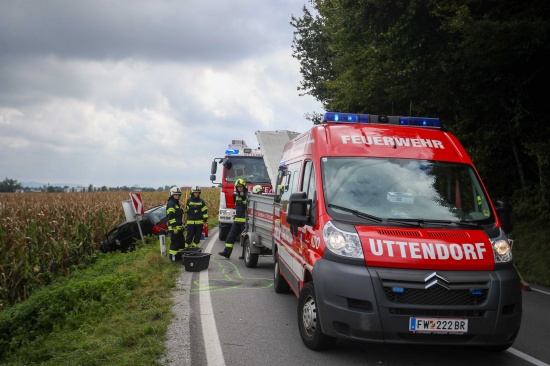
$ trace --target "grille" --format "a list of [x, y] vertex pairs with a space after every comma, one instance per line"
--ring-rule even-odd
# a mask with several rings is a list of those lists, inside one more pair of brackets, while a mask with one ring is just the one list
[[466, 232], [443, 232], [429, 231], [428, 233], [428, 237], [433, 238], [468, 238], [470, 237], [468, 233]]
[[391, 286], [384, 286], [384, 293], [389, 301], [400, 304], [425, 305], [478, 305], [482, 303], [486, 300], [489, 291], [486, 289], [481, 290], [481, 294], [475, 296], [471, 294], [469, 289], [454, 289], [449, 290], [437, 285], [427, 289], [411, 288], [405, 288], [404, 293], [394, 293]]

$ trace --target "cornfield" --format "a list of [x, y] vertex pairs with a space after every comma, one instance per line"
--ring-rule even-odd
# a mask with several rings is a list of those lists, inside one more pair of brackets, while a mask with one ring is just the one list
[[[28, 297], [33, 289], [49, 283], [57, 277], [70, 274], [71, 268], [76, 265], [89, 263], [93, 260], [106, 233], [116, 225], [126, 220], [121, 202], [131, 199], [129, 192], [111, 192], [65, 193], [28, 193], [22, 194], [0, 193], [0, 312], [8, 304], [12, 304]], [[219, 203], [219, 188], [203, 188], [201, 197], [206, 201], [210, 218], [216, 217]], [[167, 202], [168, 192], [141, 192], [145, 210]], [[185, 196], [185, 189], [181, 201], [183, 203]]]

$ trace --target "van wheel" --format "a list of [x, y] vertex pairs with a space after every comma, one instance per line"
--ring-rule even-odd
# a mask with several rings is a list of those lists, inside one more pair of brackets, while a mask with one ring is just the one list
[[290, 292], [290, 287], [285, 278], [281, 275], [280, 270], [279, 259], [277, 254], [276, 251], [273, 255], [274, 259], [274, 286], [273, 286], [276, 293], [280, 293], [281, 294]]
[[259, 254], [251, 252], [251, 246], [250, 241], [248, 237], [246, 237], [244, 243], [244, 259], [246, 267], [251, 268], [256, 268], [258, 261]]
[[298, 325], [303, 343], [310, 349], [319, 351], [329, 349], [335, 344], [337, 339], [334, 337], [323, 334], [321, 327], [320, 316], [317, 305], [314, 286], [312, 282], [309, 282], [304, 285], [300, 294], [298, 305]]

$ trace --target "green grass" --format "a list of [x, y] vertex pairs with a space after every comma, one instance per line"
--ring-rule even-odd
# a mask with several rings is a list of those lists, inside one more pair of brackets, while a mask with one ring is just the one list
[[136, 251], [124, 254], [120, 253], [98, 254], [94, 264], [85, 268], [75, 268], [71, 275], [35, 292], [29, 299], [4, 310], [0, 314], [0, 365], [89, 365], [161, 365], [159, 360], [165, 351], [164, 346], [167, 328], [171, 321], [172, 291], [183, 267], [170, 262], [160, 256], [157, 238], [147, 237], [145, 245], [141, 243]]

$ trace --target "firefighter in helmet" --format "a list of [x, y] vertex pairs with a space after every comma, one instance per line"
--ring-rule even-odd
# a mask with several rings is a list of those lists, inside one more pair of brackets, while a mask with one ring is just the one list
[[229, 258], [232, 252], [235, 240], [244, 231], [246, 222], [247, 200], [248, 193], [244, 179], [238, 179], [235, 183], [234, 201], [236, 208], [235, 218], [229, 233], [228, 233], [224, 250], [218, 254], [226, 258]]
[[183, 209], [180, 205], [179, 200], [182, 193], [179, 187], [173, 186], [169, 192], [169, 198], [166, 207], [167, 221], [167, 228], [170, 234], [170, 245], [168, 253], [171, 261], [176, 261], [180, 258], [177, 256], [180, 250], [184, 249], [183, 211]]
[[201, 190], [199, 186], [194, 186], [191, 191], [191, 195], [186, 202], [184, 210], [187, 216], [186, 227], [187, 233], [185, 247], [195, 248], [199, 247], [202, 232], [204, 226], [208, 220], [208, 215], [206, 203], [200, 196]]

